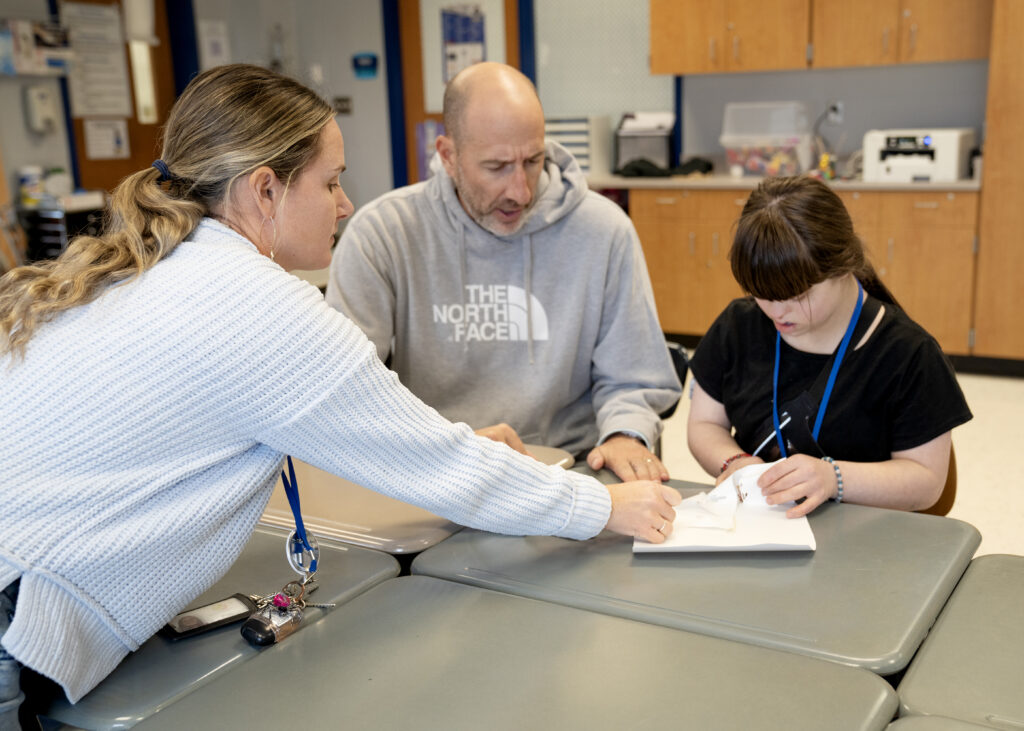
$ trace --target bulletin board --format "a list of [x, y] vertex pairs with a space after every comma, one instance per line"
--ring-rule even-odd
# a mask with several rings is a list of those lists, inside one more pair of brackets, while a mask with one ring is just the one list
[[430, 113], [442, 113], [444, 88], [448, 80], [464, 67], [478, 61], [506, 62], [504, 0], [419, 0], [422, 46], [422, 63], [425, 110]]
[[[156, 90], [157, 124], [140, 124], [136, 118], [133, 104], [129, 116], [123, 118], [126, 131], [126, 155], [107, 159], [89, 159], [87, 152], [91, 141], [95, 147], [96, 140], [86, 138], [86, 123], [88, 119], [76, 118], [72, 120], [72, 131], [79, 174], [79, 186], [94, 190], [112, 190], [124, 177], [147, 167], [158, 157], [161, 130], [175, 99], [175, 91], [170, 38], [167, 19], [166, 0], [154, 0], [155, 34], [160, 44], [151, 47], [152, 66]], [[107, 5], [119, 5], [118, 0], [74, 0], [79, 3], [93, 3]]]
[[[417, 129], [422, 137], [425, 121], [442, 122], [441, 106], [437, 105], [437, 111], [429, 111], [425, 93], [424, 36], [421, 32], [421, 2], [430, 3], [432, 7], [443, 5], [457, 5], [459, 2], [441, 2], [437, 0], [402, 0], [398, 5], [398, 19], [401, 54], [403, 99], [404, 103], [408, 182], [412, 183], [421, 179], [418, 168], [417, 155]], [[487, 0], [502, 5], [502, 12], [490, 11], [488, 18], [493, 15], [502, 16], [504, 57], [502, 61], [519, 69], [520, 64], [519, 51], [518, 0]], [[435, 73], [441, 77], [440, 40], [439, 39]], [[488, 60], [497, 60], [488, 51]], [[440, 39], [440, 28], [433, 32]]]

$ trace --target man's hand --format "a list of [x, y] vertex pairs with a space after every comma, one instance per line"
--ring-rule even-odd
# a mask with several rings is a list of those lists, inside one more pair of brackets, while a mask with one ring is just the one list
[[475, 434], [488, 438], [494, 441], [506, 444], [515, 450], [525, 455], [528, 454], [523, 443], [514, 429], [505, 422], [475, 430]]
[[596, 471], [605, 468], [609, 469], [625, 482], [637, 480], [649, 480], [664, 481], [669, 479], [669, 474], [661, 461], [636, 438], [623, 434], [615, 434], [591, 451], [587, 458], [588, 467]]

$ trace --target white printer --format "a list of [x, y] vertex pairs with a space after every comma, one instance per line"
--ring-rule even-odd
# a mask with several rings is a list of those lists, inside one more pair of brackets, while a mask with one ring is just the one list
[[866, 133], [863, 140], [863, 181], [868, 182], [893, 182], [900, 183], [923, 182], [950, 182], [967, 178], [970, 154], [975, 145], [975, 134], [972, 128], [937, 128], [933, 129], [905, 129], [871, 130]]

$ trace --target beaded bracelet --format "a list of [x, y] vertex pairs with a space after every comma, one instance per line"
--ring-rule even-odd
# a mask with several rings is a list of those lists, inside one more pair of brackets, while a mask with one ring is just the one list
[[821, 458], [833, 467], [835, 472], [837, 483], [837, 493], [833, 500], [838, 503], [842, 503], [844, 490], [843, 485], [843, 480], [839, 465], [830, 457], [826, 456]]
[[720, 470], [720, 474], [724, 473], [725, 471], [732, 462], [739, 459], [753, 456], [748, 453], [742, 452], [734, 455], [726, 459], [723, 463]]

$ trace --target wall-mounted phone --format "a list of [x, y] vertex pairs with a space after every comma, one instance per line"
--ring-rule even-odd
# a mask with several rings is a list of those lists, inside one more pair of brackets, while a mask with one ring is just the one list
[[30, 130], [39, 134], [45, 134], [56, 131], [58, 128], [60, 113], [56, 90], [50, 85], [36, 84], [25, 87], [25, 106], [27, 121]]

